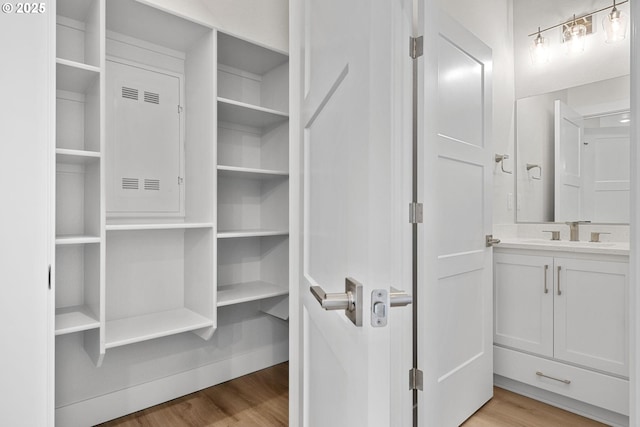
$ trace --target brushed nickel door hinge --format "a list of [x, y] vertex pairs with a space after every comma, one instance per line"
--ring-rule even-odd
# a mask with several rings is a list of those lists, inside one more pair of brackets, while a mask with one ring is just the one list
[[423, 205], [422, 203], [418, 203], [412, 202], [414, 203], [410, 203], [409, 210], [410, 210], [409, 217], [409, 222], [412, 224], [416, 224], [423, 223]]
[[416, 390], [423, 391], [423, 372], [416, 368], [412, 368], [409, 372], [409, 390]]
[[412, 59], [416, 59], [421, 56], [423, 55], [423, 36], [418, 36], [420, 37], [410, 37], [410, 56]]

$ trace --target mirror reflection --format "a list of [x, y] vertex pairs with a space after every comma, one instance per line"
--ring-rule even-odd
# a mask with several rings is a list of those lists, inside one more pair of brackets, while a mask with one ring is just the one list
[[629, 159], [630, 124], [629, 115], [629, 75], [521, 99], [516, 102], [517, 140], [518, 207], [517, 218], [519, 222], [557, 222], [581, 220], [603, 223], [629, 223], [629, 182], [630, 178]]

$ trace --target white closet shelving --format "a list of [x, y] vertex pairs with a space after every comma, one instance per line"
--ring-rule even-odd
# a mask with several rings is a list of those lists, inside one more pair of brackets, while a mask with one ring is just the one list
[[62, 335], [79, 332], [85, 332], [84, 347], [95, 364], [100, 365], [104, 351], [102, 344], [104, 291], [102, 262], [104, 247], [104, 218], [102, 206], [103, 119], [104, 39], [104, 0], [58, 0], [56, 4], [57, 15], [56, 38], [56, 88], [57, 92], [56, 109], [56, 265], [55, 269], [56, 299], [55, 334]]
[[288, 56], [219, 32], [218, 39], [218, 145], [217, 227], [218, 249], [218, 307], [253, 301], [287, 297], [288, 293], [288, 146]]
[[[107, 3], [107, 60], [145, 70], [151, 79], [125, 76], [133, 85], [138, 84], [141, 91], [152, 88], [151, 77], [168, 75], [180, 81], [180, 105], [172, 105], [186, 149], [173, 150], [180, 153], [181, 159], [156, 157], [154, 152], [143, 153], [144, 157], [134, 159], [128, 167], [141, 177], [149, 167], [145, 162], [157, 163], [180, 161], [182, 165], [178, 188], [182, 207], [177, 214], [156, 213], [151, 202], [146, 212], [130, 214], [108, 212], [106, 228], [106, 329], [105, 345], [107, 349], [190, 331], [205, 339], [210, 338], [216, 327], [215, 262], [214, 202], [215, 192], [215, 127], [210, 119], [215, 116], [215, 34], [213, 30], [133, 1], [119, 1]], [[114, 138], [121, 123], [117, 122], [114, 110], [108, 110], [107, 125], [107, 180], [119, 183], [120, 178], [113, 162], [119, 161]], [[107, 75], [108, 99], [120, 97], [119, 81], [111, 81]], [[140, 197], [144, 208], [144, 197], [153, 197], [152, 193], [144, 193], [142, 188], [131, 197]], [[156, 103], [161, 106], [166, 98], [161, 93]], [[165, 116], [158, 116], [158, 120], [165, 120]]]
[[[68, 421], [73, 411], [81, 411], [112, 393], [119, 394], [143, 378], [153, 382], [206, 366], [227, 366], [227, 358], [240, 354], [238, 373], [286, 357], [286, 324], [265, 314], [288, 319], [289, 181], [288, 55], [247, 42], [137, 0], [57, 0], [56, 117], [56, 262], [53, 270], [56, 305], [56, 417]], [[264, 337], [272, 336], [278, 357], [265, 350]], [[217, 329], [220, 318], [220, 338], [205, 344], [187, 332], [209, 341]], [[159, 353], [164, 361], [148, 370]], [[124, 372], [127, 378], [111, 378], [113, 372]], [[172, 343], [187, 344], [172, 353]]]

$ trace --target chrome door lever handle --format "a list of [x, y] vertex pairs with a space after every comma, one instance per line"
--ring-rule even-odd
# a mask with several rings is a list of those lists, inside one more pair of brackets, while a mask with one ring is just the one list
[[314, 297], [325, 310], [344, 310], [347, 317], [357, 326], [362, 326], [362, 304], [363, 299], [362, 294], [362, 284], [351, 278], [345, 278], [345, 292], [341, 293], [326, 293], [321, 286], [310, 286], [310, 292]]
[[325, 310], [342, 310], [353, 311], [355, 308], [355, 300], [352, 292], [336, 293], [326, 293], [321, 286], [313, 286], [309, 289], [315, 298]]
[[399, 290], [391, 286], [391, 292], [389, 293], [390, 305], [392, 307], [402, 307], [411, 304], [413, 301], [413, 297], [405, 292], [406, 291]]
[[496, 238], [493, 238], [493, 235], [486, 235], [485, 237], [485, 241], [486, 247], [491, 247], [501, 242], [501, 240]]

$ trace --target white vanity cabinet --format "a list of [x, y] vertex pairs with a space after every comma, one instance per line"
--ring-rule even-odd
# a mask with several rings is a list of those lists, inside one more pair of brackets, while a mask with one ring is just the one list
[[496, 249], [494, 259], [494, 372], [498, 375], [623, 415], [628, 415], [628, 379], [629, 372], [628, 349], [628, 257], [540, 250]]

